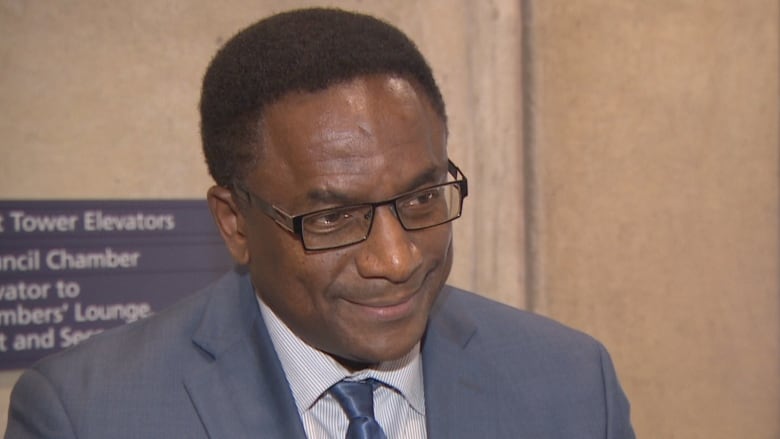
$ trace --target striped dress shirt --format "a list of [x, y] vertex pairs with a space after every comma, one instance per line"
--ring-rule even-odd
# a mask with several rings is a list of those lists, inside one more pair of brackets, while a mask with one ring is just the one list
[[389, 438], [426, 439], [424, 394], [421, 356], [419, 343], [403, 358], [378, 365], [374, 368], [351, 372], [342, 366], [330, 356], [308, 345], [295, 335], [259, 298], [258, 303], [273, 344], [291, 388], [307, 437], [311, 439], [344, 438], [348, 427], [348, 419], [338, 402], [326, 391], [334, 384], [346, 378], [357, 380], [373, 378], [386, 384], [377, 388], [374, 393], [375, 417]]

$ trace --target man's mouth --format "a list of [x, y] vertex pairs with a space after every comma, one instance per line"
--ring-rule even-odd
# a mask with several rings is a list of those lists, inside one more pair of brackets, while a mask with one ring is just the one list
[[421, 295], [420, 288], [410, 294], [406, 294], [402, 295], [398, 298], [355, 301], [345, 299], [346, 302], [358, 308], [359, 312], [363, 314], [369, 318], [384, 321], [391, 321], [401, 319], [412, 314], [418, 305], [418, 299]]

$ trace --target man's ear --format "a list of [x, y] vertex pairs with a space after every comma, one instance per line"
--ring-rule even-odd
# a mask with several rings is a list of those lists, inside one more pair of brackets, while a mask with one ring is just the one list
[[217, 186], [212, 186], [207, 193], [207, 197], [209, 208], [214, 218], [222, 237], [234, 260], [240, 264], [247, 264], [250, 258], [246, 233], [246, 222], [243, 215], [236, 202], [231, 191], [223, 187]]

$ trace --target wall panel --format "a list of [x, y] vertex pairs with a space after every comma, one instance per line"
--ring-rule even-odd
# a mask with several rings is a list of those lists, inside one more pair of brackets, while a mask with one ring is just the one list
[[619, 373], [632, 403], [638, 437], [687, 438], [780, 438], [780, 301], [778, 297], [778, 77], [778, 3], [772, 0], [630, 1], [526, 1], [531, 10], [531, 116], [534, 201], [530, 214], [534, 216], [533, 295], [537, 310], [592, 333], [605, 342], [615, 358]]

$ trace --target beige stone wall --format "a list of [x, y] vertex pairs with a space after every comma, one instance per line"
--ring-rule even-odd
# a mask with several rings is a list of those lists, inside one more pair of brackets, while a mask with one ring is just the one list
[[778, 77], [778, 2], [773, 0], [549, 1], [532, 1], [531, 66], [534, 102], [532, 122], [533, 215], [534, 283], [531, 293], [538, 310], [592, 333], [608, 344], [633, 405], [635, 427], [640, 438], [780, 438], [780, 336], [778, 286]]
[[[451, 282], [509, 303], [547, 314], [595, 335], [609, 347], [632, 404], [637, 434], [644, 438], [780, 438], [780, 312], [778, 260], [778, 94], [778, 2], [771, 0], [486, 0], [401, 0], [378, 2], [344, 0], [325, 3], [373, 13], [396, 24], [410, 34], [430, 60], [443, 89], [450, 116], [450, 153], [473, 183], [464, 218], [456, 224], [457, 259]], [[109, 2], [102, 0], [56, 2], [0, 0], [0, 198], [143, 198], [202, 197], [210, 182], [200, 156], [196, 112], [200, 78], [212, 54], [235, 30], [268, 13], [315, 2], [266, 0]], [[0, 373], [0, 431], [4, 430], [7, 396], [17, 372]]]

